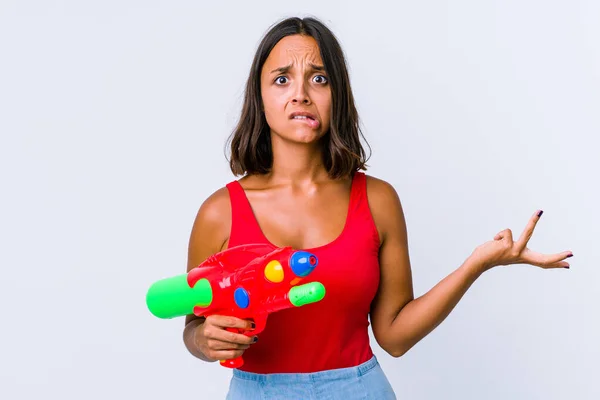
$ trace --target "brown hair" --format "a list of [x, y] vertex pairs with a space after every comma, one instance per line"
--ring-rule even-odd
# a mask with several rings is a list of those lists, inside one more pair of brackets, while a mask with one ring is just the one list
[[229, 138], [231, 155], [229, 162], [233, 175], [260, 174], [268, 173], [272, 166], [272, 153], [270, 131], [263, 112], [260, 86], [261, 70], [273, 47], [284, 37], [297, 34], [312, 36], [318, 44], [331, 89], [332, 98], [330, 128], [321, 141], [323, 148], [323, 162], [330, 177], [334, 179], [351, 175], [359, 169], [366, 170], [367, 157], [360, 141], [361, 136], [366, 141], [360, 128], [358, 113], [355, 106], [344, 54], [334, 34], [321, 22], [314, 18], [301, 18], [293, 17], [281, 21], [272, 26], [262, 39], [254, 57], [246, 85], [243, 105], [239, 122]]

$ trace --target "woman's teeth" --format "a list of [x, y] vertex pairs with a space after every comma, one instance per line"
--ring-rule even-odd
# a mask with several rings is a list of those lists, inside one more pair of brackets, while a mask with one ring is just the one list
[[319, 127], [320, 126], [320, 122], [317, 120], [307, 116], [303, 116], [297, 115], [299, 116], [295, 116], [291, 119], [306, 121], [305, 122], [311, 129], [315, 129]]

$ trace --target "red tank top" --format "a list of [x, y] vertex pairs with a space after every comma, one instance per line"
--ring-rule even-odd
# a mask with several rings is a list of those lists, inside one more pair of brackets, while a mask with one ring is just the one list
[[[318, 257], [319, 263], [306, 281], [319, 281], [326, 287], [326, 295], [320, 302], [277, 312], [269, 315], [265, 330], [259, 334], [259, 340], [244, 352], [244, 364], [239, 370], [257, 373], [307, 373], [355, 366], [369, 360], [372, 356], [368, 333], [370, 305], [378, 289], [380, 273], [378, 256], [379, 248], [379, 237], [368, 204], [366, 188], [366, 175], [356, 171], [352, 181], [349, 207], [344, 228], [341, 234], [330, 243], [315, 248], [307, 249]], [[228, 247], [252, 243], [270, 243], [261, 230], [243, 189], [237, 180], [226, 185], [229, 192], [232, 211], [232, 223]]]

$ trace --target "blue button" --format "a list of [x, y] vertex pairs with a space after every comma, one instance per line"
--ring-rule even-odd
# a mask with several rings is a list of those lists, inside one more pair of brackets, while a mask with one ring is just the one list
[[237, 288], [234, 293], [234, 300], [238, 307], [243, 308], [247, 308], [249, 305], [249, 296], [247, 292], [244, 288]]

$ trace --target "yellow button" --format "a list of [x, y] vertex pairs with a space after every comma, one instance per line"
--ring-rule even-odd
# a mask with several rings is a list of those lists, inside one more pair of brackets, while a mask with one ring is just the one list
[[266, 266], [264, 272], [266, 279], [271, 282], [275, 283], [279, 283], [283, 281], [284, 277], [284, 272], [282, 267], [280, 263], [276, 260], [271, 260]]

